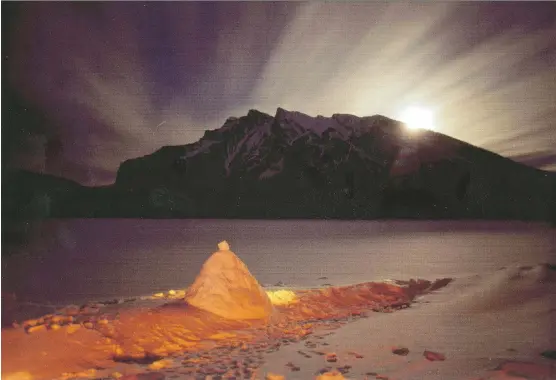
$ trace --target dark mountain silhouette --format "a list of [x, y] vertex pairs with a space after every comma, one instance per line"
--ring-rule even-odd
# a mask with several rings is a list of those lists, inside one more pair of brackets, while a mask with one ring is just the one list
[[441, 218], [508, 219], [550, 221], [556, 219], [556, 174], [529, 167], [433, 131], [407, 129], [404, 124], [380, 115], [364, 117], [336, 114], [329, 118], [320, 116], [314, 117], [278, 108], [275, 117], [255, 110], [240, 118], [229, 118], [220, 129], [207, 131], [197, 143], [179, 146], [166, 146], [149, 155], [124, 161], [118, 170], [116, 182], [110, 186], [93, 188], [55, 177], [20, 171], [5, 174], [4, 217], [18, 221], [41, 217], [217, 218], [338, 218], [361, 219], [394, 218], [437, 219]]

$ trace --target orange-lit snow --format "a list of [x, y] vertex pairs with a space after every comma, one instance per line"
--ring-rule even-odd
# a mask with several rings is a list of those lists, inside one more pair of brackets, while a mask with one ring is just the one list
[[252, 275], [245, 264], [230, 250], [227, 242], [223, 241], [219, 245], [219, 250], [213, 254], [204, 264], [199, 274], [193, 283], [188, 289], [185, 296], [185, 300], [188, 304], [228, 319], [236, 320], [269, 318], [272, 313], [273, 307], [267, 295], [258, 282]]
[[[416, 296], [445, 285], [449, 281], [411, 281], [399, 286], [395, 283], [369, 283], [320, 289], [264, 291], [237, 256], [222, 246], [208, 259], [192, 287], [195, 291], [186, 290], [186, 300], [194, 300], [194, 305], [174, 298], [180, 291], [162, 295], [170, 302], [158, 307], [120, 309], [118, 319], [93, 324], [91, 328], [73, 324], [26, 333], [23, 328], [2, 330], [2, 378], [14, 380], [67, 379], [74, 377], [115, 377], [139, 372], [134, 363], [147, 363], [150, 370], [189, 370], [185, 363], [193, 365], [210, 364], [217, 360], [231, 362], [231, 350], [264, 353], [269, 359], [256, 378], [262, 378], [270, 372], [290, 378], [284, 371], [286, 362], [299, 364], [300, 350], [310, 346], [313, 353], [310, 360], [337, 366], [348, 364], [364, 374], [364, 365], [371, 363], [404, 379], [419, 374], [429, 373], [431, 366], [440, 366], [448, 377], [461, 370], [466, 357], [458, 358], [458, 350], [476, 350], [476, 344], [449, 334], [454, 325], [469, 330], [466, 340], [473, 338], [471, 331], [482, 331], [481, 336], [492, 330], [488, 315], [473, 310], [493, 305], [492, 299], [508, 301], [501, 292], [508, 289], [524, 303], [534, 291], [538, 297], [549, 297], [554, 289], [553, 272], [546, 266], [514, 272], [504, 271], [480, 285], [465, 283], [445, 294], [442, 303], [375, 318], [359, 319], [369, 311], [391, 312], [408, 306]], [[507, 334], [516, 334], [516, 342], [530, 334], [538, 334], [548, 316], [541, 298], [537, 298], [519, 313], [505, 308], [499, 317], [504, 318]], [[389, 345], [406, 343], [410, 351], [408, 357], [392, 355]], [[446, 361], [430, 362], [423, 357], [423, 349], [446, 354]], [[295, 379], [315, 378], [315, 365], [303, 366]], [[512, 371], [517, 364], [509, 364], [488, 375], [497, 379]], [[318, 378], [344, 378], [332, 369]], [[532, 366], [530, 371], [552, 371], [551, 367]], [[325, 332], [342, 327], [341, 333], [330, 336]], [[317, 346], [325, 336], [331, 347]], [[490, 339], [490, 343], [502, 350], [501, 342]], [[175, 355], [185, 355], [187, 359], [174, 361]], [[248, 313], [241, 312], [241, 305], [248, 305]], [[520, 325], [509, 323], [513, 318], [518, 318]], [[101, 373], [94, 368], [103, 368], [109, 372]], [[527, 326], [525, 317], [535, 322]], [[487, 288], [501, 294], [486, 293]], [[457, 322], [466, 315], [465, 324]], [[461, 348], [449, 340], [458, 340]], [[327, 362], [333, 353], [336, 360]], [[446, 366], [455, 366], [451, 373]], [[489, 299], [487, 306], [481, 298]], [[536, 312], [529, 316], [527, 309]]]
[[277, 290], [270, 290], [266, 292], [270, 300], [273, 305], [286, 305], [294, 303], [299, 302], [299, 300], [296, 295], [294, 291], [290, 290], [282, 289]]

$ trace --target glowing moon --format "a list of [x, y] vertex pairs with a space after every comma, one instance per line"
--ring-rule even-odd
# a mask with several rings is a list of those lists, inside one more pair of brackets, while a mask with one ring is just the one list
[[431, 110], [421, 107], [412, 106], [405, 109], [400, 116], [400, 120], [406, 124], [408, 128], [413, 129], [418, 129], [435, 130], [433, 114]]

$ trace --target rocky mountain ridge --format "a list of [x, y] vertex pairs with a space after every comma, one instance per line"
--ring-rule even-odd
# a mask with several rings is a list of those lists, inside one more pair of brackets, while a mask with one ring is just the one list
[[[114, 185], [98, 188], [88, 188], [73, 184], [64, 186], [68, 189], [52, 191], [52, 185], [33, 186], [32, 194], [26, 198], [18, 191], [7, 193], [26, 209], [40, 209], [40, 214], [48, 217], [243, 218], [336, 218], [359, 219], [394, 218], [432, 219], [447, 218], [550, 220], [556, 215], [556, 176], [551, 173], [527, 167], [480, 148], [432, 131], [408, 129], [403, 123], [380, 115], [365, 117], [341, 114], [314, 117], [278, 108], [274, 116], [251, 109], [246, 116], [228, 118], [221, 128], [206, 131], [200, 140], [192, 144], [163, 147], [149, 155], [128, 160], [121, 164]], [[11, 176], [24, 187], [30, 177], [36, 182], [39, 175]]]

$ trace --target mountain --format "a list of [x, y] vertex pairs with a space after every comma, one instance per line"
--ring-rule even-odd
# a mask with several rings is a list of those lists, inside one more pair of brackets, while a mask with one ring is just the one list
[[147, 156], [127, 160], [121, 164], [114, 184], [103, 188], [88, 188], [60, 180], [54, 191], [49, 216], [72, 217], [155, 217], [264, 218], [346, 218], [350, 219], [409, 218], [425, 219], [450, 218], [545, 220], [556, 219], [556, 174], [531, 168], [439, 133], [423, 130], [408, 130], [404, 124], [380, 115], [365, 117], [341, 114], [313, 117], [279, 108], [274, 116], [251, 109], [246, 116], [228, 118], [221, 128], [207, 131], [199, 141], [189, 145], [166, 146]]

